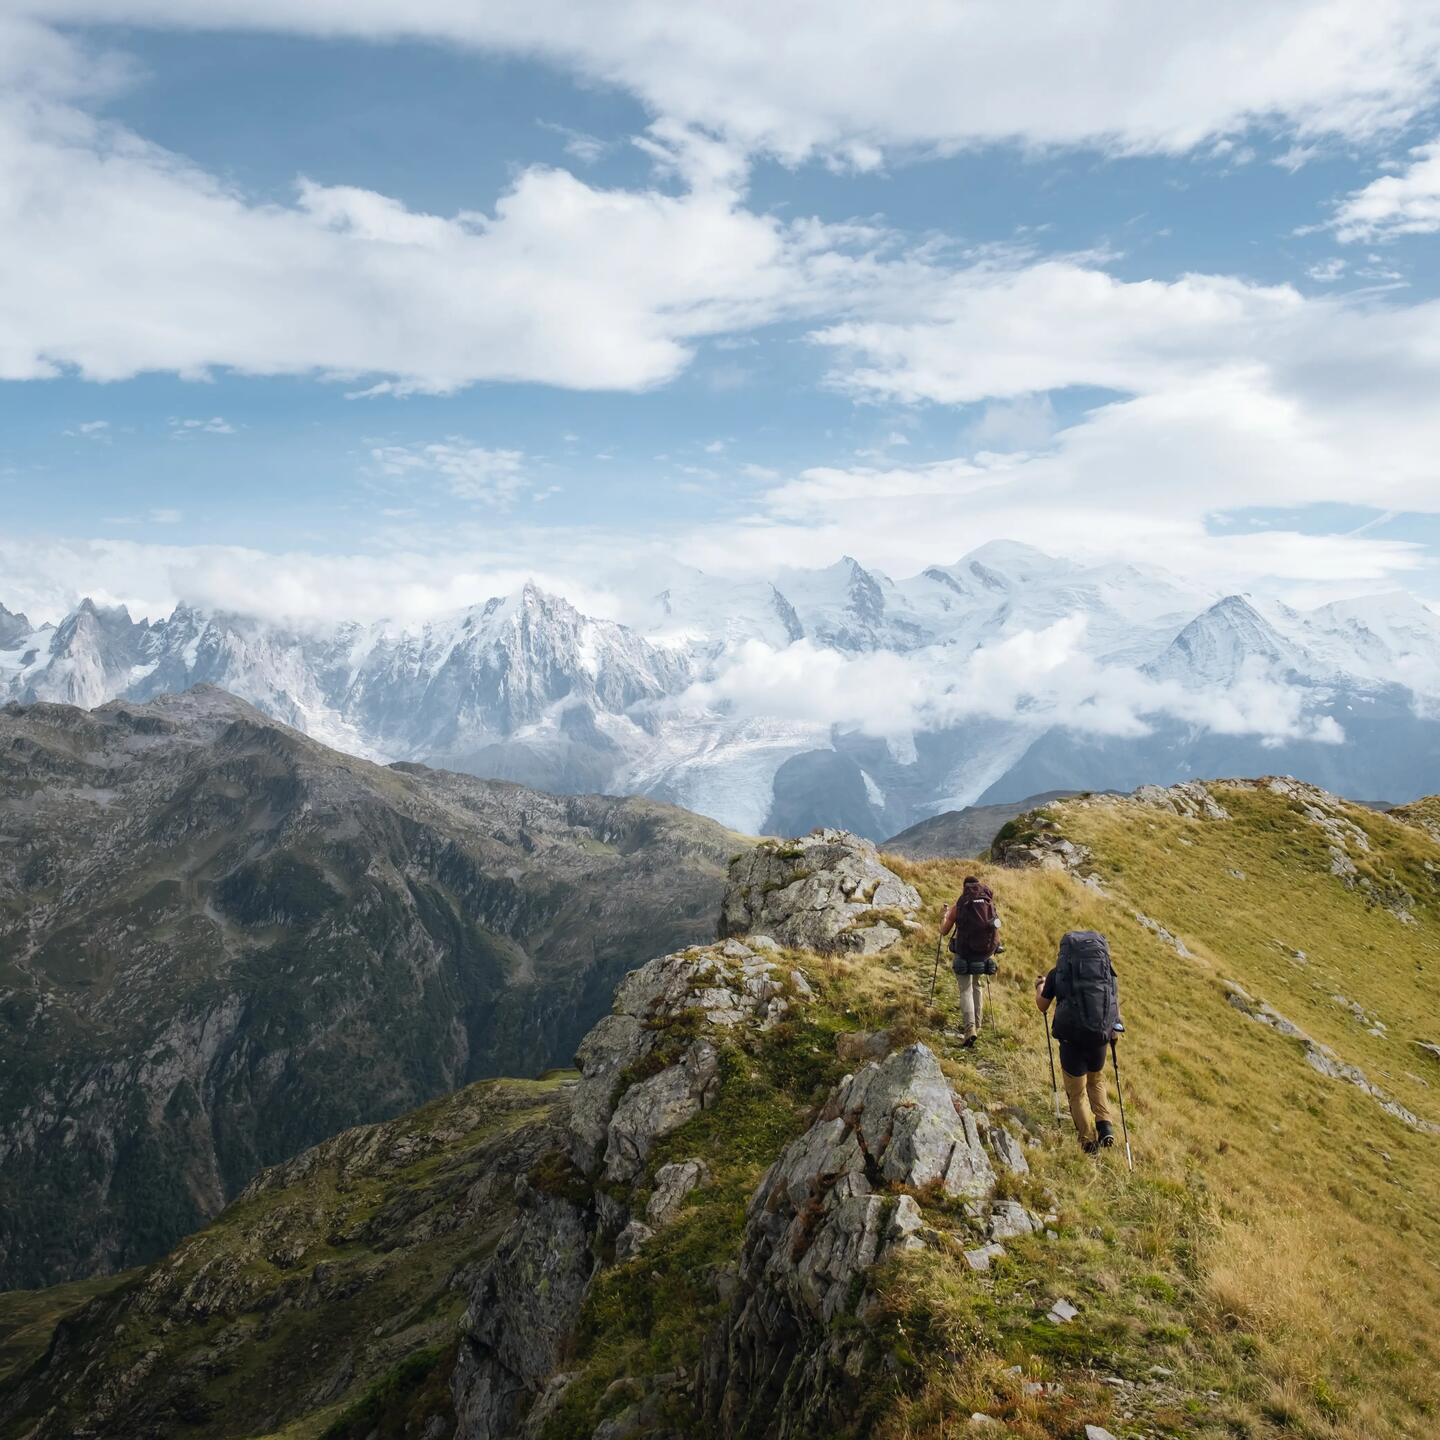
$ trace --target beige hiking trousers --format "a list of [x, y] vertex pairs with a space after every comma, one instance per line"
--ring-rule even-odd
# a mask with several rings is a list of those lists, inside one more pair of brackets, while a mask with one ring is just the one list
[[1108, 1104], [1105, 1073], [1103, 1068], [1082, 1076], [1074, 1076], [1062, 1070], [1065, 1091], [1078, 1138], [1083, 1143], [1096, 1139], [1095, 1122], [1112, 1120], [1112, 1113]]
[[983, 1002], [982, 975], [957, 974], [963, 1024], [967, 1038], [977, 1033], [983, 1020]]

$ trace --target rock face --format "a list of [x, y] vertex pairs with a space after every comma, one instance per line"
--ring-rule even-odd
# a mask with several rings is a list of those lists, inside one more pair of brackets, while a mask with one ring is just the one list
[[593, 1026], [576, 1056], [581, 1074], [570, 1109], [564, 1151], [553, 1156], [549, 1184], [524, 1183], [518, 1190], [521, 1211], [472, 1284], [452, 1387], [458, 1420], [457, 1440], [500, 1440], [524, 1425], [526, 1434], [538, 1433], [539, 1419], [529, 1413], [556, 1398], [546, 1395], [607, 1241], [622, 1261], [639, 1251], [705, 1178], [705, 1166], [693, 1161], [658, 1167], [644, 1221], [631, 1213], [616, 1189], [643, 1176], [655, 1144], [712, 1103], [719, 1080], [718, 1039], [743, 1027], [766, 1029], [789, 1010], [784, 973], [777, 963], [733, 938], [717, 945], [657, 957], [629, 975], [616, 992], [614, 1012]]
[[875, 844], [844, 831], [825, 829], [793, 841], [763, 843], [732, 861], [720, 919], [720, 935], [767, 935], [782, 944], [824, 952], [845, 951], [871, 953], [889, 948], [902, 937], [892, 920], [909, 923], [920, 907], [919, 893], [880, 862]]
[[116, 702], [91, 712], [50, 704], [0, 709], [0, 1288], [34, 1286], [146, 1261], [217, 1212], [260, 1169], [352, 1125], [396, 1114], [481, 1077], [568, 1062], [622, 974], [646, 956], [710, 936], [734, 837], [712, 823], [651, 801], [538, 795], [521, 787], [413, 767], [385, 768], [325, 748], [216, 689], [201, 689], [138, 706]]
[[996, 1181], [975, 1118], [957, 1102], [931, 1050], [919, 1043], [868, 1065], [836, 1087], [815, 1124], [785, 1149], [761, 1182], [749, 1206], [737, 1291], [728, 1318], [707, 1348], [700, 1399], [708, 1421], [723, 1435], [760, 1434], [775, 1440], [830, 1433], [843, 1412], [864, 1344], [863, 1332], [835, 1322], [864, 1316], [869, 1268], [890, 1253], [924, 1245], [921, 1213], [910, 1195], [889, 1193], [891, 1186], [930, 1186], [969, 1203], [980, 1215]]

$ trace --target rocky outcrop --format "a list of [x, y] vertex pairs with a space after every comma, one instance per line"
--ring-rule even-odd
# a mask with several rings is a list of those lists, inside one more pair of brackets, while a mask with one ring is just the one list
[[646, 1220], [651, 1227], [659, 1228], [669, 1223], [676, 1215], [694, 1190], [710, 1181], [710, 1171], [703, 1161], [696, 1159], [662, 1165], [655, 1173], [651, 1196], [646, 1208]]
[[597, 1261], [593, 1248], [594, 1208], [569, 1196], [541, 1194], [521, 1181], [523, 1211], [504, 1236], [472, 1288], [452, 1383], [459, 1435], [471, 1440], [502, 1440], [513, 1433], [518, 1422], [559, 1364], [564, 1343], [574, 1327]]
[[1010, 868], [1035, 868], [1056, 870], [1078, 874], [1091, 858], [1088, 848], [1067, 839], [1061, 832], [1056, 819], [1042, 810], [1019, 817], [1002, 828], [991, 845], [991, 859]]
[[630, 1213], [629, 1188], [644, 1179], [656, 1144], [712, 1104], [720, 1081], [720, 1041], [745, 1027], [761, 1033], [788, 1012], [797, 981], [775, 960], [732, 937], [721, 943], [660, 956], [629, 974], [616, 992], [614, 1012], [597, 1023], [580, 1045], [577, 1061], [581, 1074], [572, 1099], [564, 1148], [516, 1188], [521, 1212], [472, 1283], [452, 1387], [458, 1421], [457, 1440], [501, 1440], [525, 1424], [527, 1434], [539, 1431], [526, 1417], [533, 1407], [558, 1404], [554, 1376], [594, 1275], [610, 1249], [619, 1262], [633, 1257], [709, 1175], [701, 1161], [672, 1162], [656, 1169], [644, 1217]]
[[765, 842], [732, 861], [720, 919], [721, 936], [765, 935], [782, 944], [824, 952], [847, 951], [871, 954], [894, 946], [921, 906], [918, 892], [883, 864], [873, 843], [845, 831], [822, 829], [795, 841]]
[[867, 1343], [862, 1321], [870, 1304], [868, 1272], [891, 1253], [925, 1245], [925, 1225], [915, 1200], [899, 1188], [930, 1189], [964, 1202], [978, 1218], [985, 1214], [996, 1181], [977, 1121], [955, 1098], [931, 1050], [918, 1043], [867, 1066], [835, 1087], [815, 1124], [783, 1151], [750, 1200], [736, 1293], [728, 1316], [707, 1347], [700, 1400], [707, 1419], [724, 1436], [756, 1435], [773, 1440], [832, 1433], [851, 1395]]
[[1203, 782], [1193, 781], [1166, 787], [1154, 785], [1143, 785], [1134, 792], [1133, 799], [1141, 804], [1189, 818], [1222, 821], [1231, 817]]

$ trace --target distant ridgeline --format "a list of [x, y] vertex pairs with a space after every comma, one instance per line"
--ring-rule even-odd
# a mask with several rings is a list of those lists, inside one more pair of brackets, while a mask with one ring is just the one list
[[[217, 1219], [142, 1272], [0, 1300], [0, 1437], [200, 1436], [200, 1440], [943, 1440], [958, 1429], [1046, 1440], [1154, 1435], [1425, 1437], [1440, 1412], [1440, 808], [1423, 801], [1387, 817], [1284, 778], [1062, 799], [1012, 819], [997, 842], [999, 862], [904, 861], [843, 832], [743, 847], [731, 859], [717, 914], [723, 940], [656, 947], [579, 1044], [574, 1071], [475, 1084], [388, 1123], [348, 1131], [258, 1175]], [[1083, 1154], [1054, 1111], [1033, 982], [1070, 928], [1108, 935], [1120, 978], [1127, 1032], [1118, 1052], [1136, 1168], [1119, 1151]], [[976, 1050], [961, 1050], [947, 974], [925, 1001], [937, 960], [935, 920], [973, 867], [996, 890], [1007, 946]], [[398, 834], [434, 791], [496, 825], [464, 781], [403, 774], [387, 809]], [[284, 925], [293, 898], [266, 900], [268, 885], [240, 886], [243, 915], [213, 901], [224, 926]], [[308, 757], [306, 743], [231, 712], [242, 754]], [[164, 708], [123, 721], [72, 716], [70, 725], [116, 726], [135, 753], [164, 732]], [[192, 813], [223, 808], [239, 781], [220, 755]], [[355, 1083], [320, 1050], [309, 1083]], [[188, 1103], [147, 1091], [143, 1104], [182, 1116]], [[312, 809], [336, 826], [348, 812], [314, 795]], [[153, 1077], [170, 1072], [153, 1047], [139, 1064]], [[542, 803], [513, 795], [512, 825]], [[80, 994], [83, 978], [52, 981], [57, 997]], [[276, 897], [317, 885], [276, 876]]]
[[[85, 602], [58, 625], [39, 627], [0, 608], [0, 695], [92, 706], [115, 696], [141, 701], [203, 682], [218, 685], [324, 742], [371, 759], [416, 761], [567, 793], [640, 793], [679, 804], [748, 833], [802, 833], [816, 825], [839, 825], [876, 839], [969, 804], [1011, 804], [1054, 790], [1130, 790], [1141, 784], [1284, 770], [1351, 797], [1405, 802], [1440, 785], [1440, 617], [1404, 593], [1340, 602], [1308, 612], [1205, 590], [1155, 569], [1119, 564], [1084, 566], [1000, 542], [897, 583], [848, 559], [824, 570], [779, 572], [771, 582], [734, 582], [680, 570], [632, 627], [591, 617], [533, 585], [423, 625], [337, 623], [304, 629], [185, 606], [151, 623]], [[797, 644], [854, 660], [877, 654], [905, 657], [937, 690], [954, 681], [967, 699], [963, 665], [975, 651], [1082, 617], [1072, 643], [1103, 669], [1122, 668], [1121, 696], [1143, 689], [1146, 733], [1109, 737], [1082, 723], [1082, 711], [1030, 698], [1012, 713], [993, 695], [949, 718], [900, 717], [888, 732], [913, 737], [889, 742], [864, 735], [847, 715], [822, 714], [804, 685], [782, 716], [710, 702], [692, 686]], [[1259, 706], [1273, 735], [1225, 702], [1264, 681], [1287, 687], [1288, 717]], [[849, 688], [874, 686], [862, 670]]]

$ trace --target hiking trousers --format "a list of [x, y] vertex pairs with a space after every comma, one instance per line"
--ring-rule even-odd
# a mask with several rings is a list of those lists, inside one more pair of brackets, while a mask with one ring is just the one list
[[1101, 1068], [1082, 1075], [1074, 1075], [1062, 1068], [1063, 1081], [1066, 1095], [1077, 1135], [1082, 1144], [1096, 1140], [1095, 1122], [1111, 1122], [1112, 1114], [1108, 1104], [1105, 1071]]
[[982, 983], [984, 976], [957, 972], [956, 977], [959, 988], [962, 1016], [966, 1038], [978, 1032], [983, 1019], [983, 994]]

